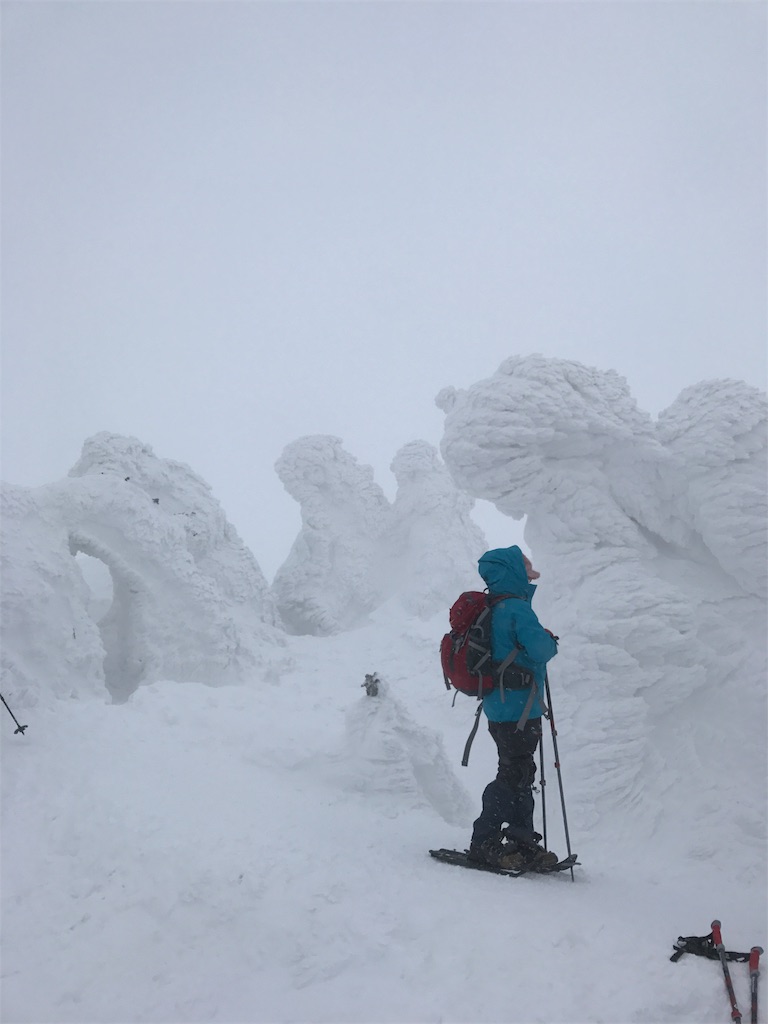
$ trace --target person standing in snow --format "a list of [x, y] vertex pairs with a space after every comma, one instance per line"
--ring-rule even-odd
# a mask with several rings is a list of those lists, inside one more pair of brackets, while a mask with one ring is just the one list
[[540, 846], [541, 837], [533, 828], [534, 801], [532, 789], [536, 773], [535, 752], [541, 739], [546, 665], [557, 653], [556, 637], [541, 625], [531, 606], [531, 601], [536, 588], [532, 581], [541, 576], [517, 545], [488, 551], [479, 559], [478, 568], [493, 601], [491, 616], [491, 653], [497, 670], [513, 651], [517, 651], [515, 658], [503, 671], [500, 683], [483, 700], [483, 710], [488, 720], [489, 730], [497, 746], [499, 763], [496, 778], [484, 789], [481, 813], [475, 823], [468, 857], [508, 870], [533, 869], [545, 870], [558, 862], [558, 856]]

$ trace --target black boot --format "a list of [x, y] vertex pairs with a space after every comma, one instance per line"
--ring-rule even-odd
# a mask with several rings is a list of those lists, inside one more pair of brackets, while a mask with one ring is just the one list
[[528, 838], [510, 837], [507, 830], [503, 830], [502, 835], [506, 835], [508, 845], [512, 847], [521, 857], [526, 870], [545, 872], [550, 869], [559, 862], [559, 858], [554, 852], [546, 850], [540, 843], [542, 836], [534, 831]]
[[524, 855], [516, 849], [515, 843], [503, 843], [501, 836], [493, 836], [480, 843], [472, 842], [468, 853], [469, 859], [481, 862], [495, 868], [514, 871], [522, 870], [526, 867]]

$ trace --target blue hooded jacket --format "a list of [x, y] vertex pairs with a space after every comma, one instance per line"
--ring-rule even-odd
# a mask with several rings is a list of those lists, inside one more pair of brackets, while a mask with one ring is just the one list
[[[541, 625], [530, 604], [537, 586], [528, 582], [527, 573], [521, 549], [515, 545], [508, 548], [493, 549], [485, 553], [478, 561], [479, 573], [487, 585], [490, 595], [513, 594], [518, 596], [493, 604], [491, 626], [491, 651], [494, 661], [502, 662], [518, 644], [521, 649], [513, 665], [533, 671], [538, 693], [529, 714], [530, 719], [540, 718], [543, 712], [546, 664], [557, 654], [557, 645], [554, 639]], [[517, 690], [504, 690], [502, 694], [497, 686], [483, 701], [483, 710], [490, 721], [518, 721], [522, 715], [530, 694], [530, 688]]]

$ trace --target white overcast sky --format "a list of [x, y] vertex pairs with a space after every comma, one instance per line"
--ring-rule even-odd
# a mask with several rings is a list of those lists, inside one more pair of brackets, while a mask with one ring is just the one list
[[446, 384], [463, 387], [491, 374], [508, 355], [539, 352], [621, 372], [643, 408], [657, 414], [688, 384], [726, 375], [766, 386], [766, 4], [721, 2], [345, 2], [3, 2], [2, 9], [2, 478], [33, 486], [64, 477], [86, 437], [102, 429], [136, 435], [165, 457], [188, 462], [209, 484], [270, 578], [299, 529], [299, 511], [272, 469], [285, 444], [306, 433], [337, 434], [393, 498], [390, 460], [401, 444], [418, 437], [439, 444], [443, 421], [433, 397]]

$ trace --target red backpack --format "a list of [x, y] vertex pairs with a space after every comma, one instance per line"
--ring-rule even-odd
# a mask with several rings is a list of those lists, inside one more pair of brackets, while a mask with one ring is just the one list
[[[450, 632], [444, 635], [440, 647], [441, 661], [446, 687], [480, 699], [492, 691], [500, 678], [492, 666], [490, 639], [491, 613], [492, 606], [498, 601], [515, 595], [490, 595], [483, 592], [470, 591], [462, 593], [452, 606], [449, 613]], [[517, 651], [505, 661], [504, 668], [517, 655]]]
[[[471, 591], [462, 593], [450, 608], [449, 614], [450, 632], [444, 635], [440, 645], [441, 661], [446, 688], [476, 697], [480, 700], [498, 684], [501, 672], [517, 657], [520, 648], [515, 648], [500, 666], [493, 666], [490, 641], [491, 615], [492, 606], [499, 600], [519, 596], [507, 594], [491, 596], [487, 593]], [[482, 704], [478, 704], [473, 727], [466, 744], [461, 765], [467, 766], [471, 746], [478, 727]]]

